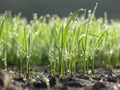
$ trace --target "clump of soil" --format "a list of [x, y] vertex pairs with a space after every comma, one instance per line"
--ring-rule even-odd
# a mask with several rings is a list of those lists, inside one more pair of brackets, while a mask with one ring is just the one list
[[10, 77], [8, 73], [2, 70], [0, 70], [0, 90], [23, 90], [21, 86], [14, 82], [12, 82], [12, 78]]
[[[114, 73], [110, 71], [98, 70], [98, 72], [96, 74], [90, 75], [77, 74], [72, 76], [73, 75], [56, 76], [55, 74], [55, 76], [48, 73], [40, 72], [33, 72], [32, 70], [31, 76], [30, 78], [20, 77], [16, 74], [13, 75], [10, 72], [9, 74], [6, 72], [2, 70], [0, 70], [0, 90], [2, 89], [9, 90], [120, 90], [120, 71], [114, 72]], [[12, 75], [12, 77], [10, 76]]]

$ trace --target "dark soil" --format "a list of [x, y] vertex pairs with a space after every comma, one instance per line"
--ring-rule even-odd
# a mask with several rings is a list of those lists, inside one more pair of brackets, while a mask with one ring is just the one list
[[0, 70], [0, 90], [120, 90], [120, 70], [106, 70], [102, 69], [100, 70], [96, 70], [96, 73], [94, 75], [90, 74], [89, 75], [77, 74], [73, 76], [74, 75], [63, 75], [65, 76], [54, 75], [54, 76], [50, 74], [45, 69], [45, 72], [31, 71], [31, 73], [30, 78], [25, 78], [25, 76], [19, 77], [19, 74], [16, 72], [11, 71], [7, 72]]

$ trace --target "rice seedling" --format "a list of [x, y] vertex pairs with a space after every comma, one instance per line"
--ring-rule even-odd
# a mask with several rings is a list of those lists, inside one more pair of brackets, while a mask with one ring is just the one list
[[[4, 70], [7, 70], [7, 40], [3, 42], [4, 38], [3, 40], [2, 35], [4, 25], [6, 18], [6, 14], [3, 14], [5, 15], [1, 18], [0, 23], [0, 49], [1, 57], [3, 62], [3, 66]], [[7, 37], [6, 36], [6, 38], [7, 38]], [[4, 46], [4, 47], [3, 48], [3, 46]]]
[[[95, 68], [100, 66], [103, 65], [104, 67], [115, 66], [119, 66], [120, 64], [120, 47], [119, 43], [120, 34], [119, 36], [120, 30], [119, 31], [120, 26], [119, 23], [115, 21], [111, 21], [111, 25], [107, 22], [107, 18], [96, 19], [94, 15], [97, 7], [97, 3], [92, 13], [84, 9], [76, 11], [68, 17], [64, 18], [60, 18], [57, 16], [50, 16], [50, 15], [38, 17], [35, 14], [33, 18], [34, 19], [29, 22], [24, 18], [23, 18], [19, 15], [12, 17], [8, 14], [0, 17], [0, 64], [2, 68], [7, 69], [9, 65], [13, 65], [19, 69], [20, 71], [20, 76], [22, 76], [23, 71], [24, 73], [24, 68], [26, 68], [26, 77], [29, 77], [30, 73], [30, 66], [36, 66], [44, 63], [45, 64], [50, 64], [50, 70], [51, 74], [59, 74], [62, 76], [67, 74], [68, 75], [74, 75], [78, 72], [86, 74], [88, 74], [88, 73], [90, 69], [93, 74], [95, 72]], [[82, 15], [79, 18], [78, 14], [82, 11]]]
[[20, 60], [20, 76], [22, 74], [24, 61], [23, 61], [25, 57], [26, 61], [26, 77], [29, 78], [30, 74], [30, 51], [31, 45], [30, 47], [31, 43], [30, 45], [31, 41], [30, 37], [31, 39], [30, 33], [31, 32], [27, 31], [27, 27], [25, 25], [23, 28], [23, 32], [21, 33], [21, 37], [23, 37], [19, 40], [21, 40], [21, 44], [20, 42], [21, 46], [22, 47], [18, 48], [23, 50], [21, 52], [19, 49], [20, 57], [21, 55]]

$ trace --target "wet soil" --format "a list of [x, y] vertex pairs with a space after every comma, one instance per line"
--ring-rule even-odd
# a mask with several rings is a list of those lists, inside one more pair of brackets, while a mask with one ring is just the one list
[[[61, 76], [57, 75], [51, 75], [47, 70], [43, 70], [42, 72], [35, 70], [37, 71], [31, 71], [30, 78], [25, 78], [25, 76], [19, 77], [19, 73], [14, 71], [8, 70], [10, 71], [6, 72], [2, 70], [0, 70], [0, 90], [120, 90], [120, 69], [111, 70], [99, 69], [97, 69], [95, 74], [91, 74], [85, 75], [79, 73], [75, 75], [65, 75]], [[1, 89], [1, 88], [5, 88], [6, 89]]]

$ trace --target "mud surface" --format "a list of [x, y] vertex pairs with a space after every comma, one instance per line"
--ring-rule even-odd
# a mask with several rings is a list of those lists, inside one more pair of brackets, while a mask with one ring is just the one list
[[101, 69], [103, 70], [96, 70], [96, 73], [94, 75], [90, 74], [89, 75], [77, 74], [73, 76], [74, 75], [63, 75], [65, 76], [54, 75], [54, 76], [50, 74], [45, 70], [41, 72], [36, 70], [37, 71], [31, 71], [30, 78], [25, 78], [25, 76], [19, 77], [19, 73], [14, 71], [9, 70], [8, 72], [4, 72], [3, 70], [0, 70], [0, 90], [4, 89], [7, 90], [120, 90], [120, 69], [111, 70], [107, 70]]

